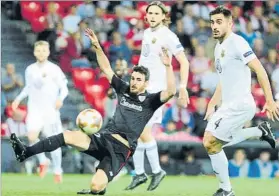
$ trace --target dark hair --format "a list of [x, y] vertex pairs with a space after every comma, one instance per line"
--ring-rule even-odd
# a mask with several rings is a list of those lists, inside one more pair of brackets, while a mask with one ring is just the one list
[[133, 69], [132, 74], [134, 72], [138, 72], [144, 75], [145, 76], [145, 80], [148, 81], [150, 76], [150, 72], [149, 72], [148, 68], [141, 66], [135, 66]]
[[218, 14], [222, 14], [227, 18], [228, 18], [232, 16], [231, 11], [223, 6], [218, 6], [217, 8], [211, 11], [209, 15], [211, 16], [214, 15]]

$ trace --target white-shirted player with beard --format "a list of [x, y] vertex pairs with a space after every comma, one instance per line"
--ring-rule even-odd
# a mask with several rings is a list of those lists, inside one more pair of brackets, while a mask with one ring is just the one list
[[[180, 80], [178, 104], [183, 107], [186, 107], [189, 102], [188, 94], [186, 89], [189, 69], [189, 63], [184, 53], [184, 49], [178, 38], [168, 27], [170, 20], [168, 16], [168, 11], [164, 4], [159, 1], [156, 1], [149, 4], [146, 9], [146, 20], [150, 27], [144, 31], [144, 35], [142, 43], [142, 49], [140, 57], [139, 64], [148, 68], [150, 72], [150, 76], [149, 85], [147, 89], [148, 93], [155, 93], [160, 91], [166, 89], [166, 73], [165, 67], [162, 63], [159, 55], [162, 47], [166, 48], [170, 56], [174, 56], [180, 64]], [[162, 120], [162, 106], [154, 114], [145, 128], [141, 136], [136, 150], [133, 156], [133, 160], [135, 167], [136, 176], [134, 176], [132, 182], [125, 190], [131, 190], [148, 180], [144, 169], [144, 159], [145, 151], [153, 173], [150, 185], [147, 190], [150, 191], [156, 189], [166, 174], [160, 167], [157, 144], [151, 132], [154, 124], [158, 123], [160, 124]]]
[[[28, 112], [27, 113], [26, 123], [28, 134], [28, 138], [31, 145], [37, 142], [40, 133], [47, 137], [57, 134], [63, 131], [61, 122], [59, 109], [63, 106], [63, 101], [66, 97], [68, 93], [67, 80], [61, 69], [55, 64], [48, 61], [49, 53], [50, 55], [49, 43], [45, 41], [39, 41], [34, 44], [34, 55], [37, 61], [26, 68], [25, 75], [26, 85], [22, 91], [12, 104], [13, 111], [17, 108], [19, 104], [24, 98], [28, 97], [27, 108]], [[62, 182], [62, 155], [61, 148], [60, 148], [50, 153], [52, 160], [54, 172], [54, 180], [57, 184]], [[48, 165], [46, 156], [42, 153], [37, 155], [40, 165], [40, 177], [44, 177], [47, 171], [47, 167]]]
[[[230, 10], [221, 6], [210, 12], [210, 19], [213, 37], [218, 40], [214, 53], [215, 59], [215, 65], [220, 81], [212, 98], [209, 102], [205, 118], [209, 120], [205, 132], [203, 142], [204, 146], [208, 153], [211, 160], [212, 166], [215, 173], [219, 180], [219, 188], [213, 196], [234, 196], [229, 178], [228, 167], [228, 160], [222, 148], [228, 146], [238, 143], [251, 138], [260, 138], [268, 142], [272, 148], [275, 148], [276, 144], [269, 122], [264, 122], [257, 127], [243, 129], [246, 122], [251, 120], [254, 116], [256, 111], [256, 106], [251, 91], [251, 70], [255, 72], [259, 82], [264, 91], [266, 102], [264, 109], [267, 113], [267, 117], [273, 120], [275, 119], [279, 120], [279, 108], [274, 101], [269, 81], [265, 70], [247, 42], [240, 36], [232, 32], [232, 28], [233, 22]], [[220, 105], [217, 111], [215, 113], [215, 106]]]

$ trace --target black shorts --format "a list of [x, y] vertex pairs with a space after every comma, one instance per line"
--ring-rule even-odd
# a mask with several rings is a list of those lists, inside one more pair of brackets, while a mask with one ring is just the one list
[[91, 140], [91, 142], [88, 150], [82, 152], [94, 157], [101, 162], [98, 165], [97, 169], [101, 169], [106, 173], [109, 182], [113, 179], [126, 164], [127, 160], [128, 160], [132, 153], [130, 149], [119, 141], [107, 133], [98, 133], [90, 136]]

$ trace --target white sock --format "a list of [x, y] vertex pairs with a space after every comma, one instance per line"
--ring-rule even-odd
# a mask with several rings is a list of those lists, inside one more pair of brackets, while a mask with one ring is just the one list
[[242, 129], [238, 131], [237, 130], [237, 134], [234, 138], [233, 136], [233, 140], [227, 144], [222, 147], [225, 147], [230, 146], [241, 142], [249, 139], [258, 138], [262, 136], [262, 131], [257, 127], [250, 127], [252, 128], [248, 128]]
[[50, 153], [52, 160], [53, 166], [53, 170], [54, 174], [61, 175], [62, 173], [62, 152], [61, 148], [59, 148], [54, 151], [50, 152]]
[[144, 143], [143, 143], [139, 141], [138, 140], [138, 144], [136, 149], [133, 155], [133, 160], [135, 168], [135, 173], [138, 175], [143, 174], [145, 172], [144, 165], [144, 154], [145, 150]]
[[[45, 165], [47, 161], [47, 159], [45, 155], [45, 153], [42, 153], [34, 155], [38, 158], [40, 166], [41, 165]], [[34, 142], [29, 144], [32, 145], [33, 145], [39, 141], [41, 140], [38, 139]]]
[[148, 160], [150, 164], [152, 171], [153, 174], [156, 174], [160, 172], [161, 170], [159, 159], [157, 144], [156, 140], [152, 140], [151, 142], [145, 143], [145, 147]]
[[219, 188], [221, 188], [224, 190], [229, 191], [232, 189], [229, 177], [228, 164], [228, 160], [223, 150], [222, 151], [216, 154], [209, 155], [215, 175], [218, 177], [219, 181]]

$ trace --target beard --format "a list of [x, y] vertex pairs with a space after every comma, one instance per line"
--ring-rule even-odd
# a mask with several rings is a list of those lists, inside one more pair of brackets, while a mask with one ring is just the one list
[[150, 21], [149, 24], [151, 28], [155, 28], [159, 26], [161, 23], [162, 22], [155, 23], [154, 25], [154, 22], [152, 26]]

